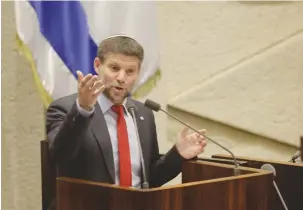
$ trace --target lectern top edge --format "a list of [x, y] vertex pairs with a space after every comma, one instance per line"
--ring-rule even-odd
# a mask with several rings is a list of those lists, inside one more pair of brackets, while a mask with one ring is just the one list
[[[234, 169], [234, 167], [235, 166], [221, 163], [212, 162], [200, 160], [195, 160], [197, 161], [189, 161], [191, 162], [199, 164], [207, 165], [211, 166], [215, 166], [219, 167], [224, 168]], [[263, 170], [259, 169], [258, 169], [247, 167], [240, 166], [239, 169], [242, 170], [248, 171], [254, 173], [263, 173]]]
[[[98, 186], [106, 188], [115, 188], [121, 190], [137, 192], [146, 192], [159, 191], [166, 190], [174, 188], [190, 187], [191, 186], [209, 184], [218, 182], [222, 182], [234, 180], [239, 179], [244, 179], [248, 178], [253, 177], [268, 175], [272, 174], [272, 172], [262, 170], [243, 167], [238, 167], [242, 171], [247, 171], [252, 173], [250, 173], [237, 176], [231, 176], [206, 180], [191, 182], [174, 185], [157, 187], [158, 188], [145, 189], [129, 188], [125, 187], [121, 187], [117, 185], [103, 183], [77, 179], [65, 177], [59, 177], [57, 178], [57, 182], [71, 182], [75, 184], [78, 184]], [[217, 163], [213, 163], [201, 161], [189, 161], [190, 164], [198, 164], [218, 167], [223, 168], [227, 168], [233, 170], [233, 167], [229, 165]]]
[[[252, 161], [257, 162], [255, 161], [267, 163], [269, 162], [273, 164], [288, 165], [290, 166], [303, 167], [303, 164], [298, 163], [294, 163], [285, 161], [279, 161], [263, 159], [259, 158], [251, 157], [240, 156], [236, 156], [236, 159], [240, 161]], [[233, 158], [229, 155], [223, 154], [216, 154], [211, 156], [214, 158], [229, 159]]]

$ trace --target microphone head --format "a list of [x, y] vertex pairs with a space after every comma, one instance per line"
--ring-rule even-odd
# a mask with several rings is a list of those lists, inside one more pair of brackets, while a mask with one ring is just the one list
[[144, 105], [152, 110], [157, 112], [161, 109], [161, 105], [149, 99], [147, 99], [144, 104]]
[[132, 100], [128, 99], [125, 106], [126, 106], [126, 107], [128, 111], [132, 109], [137, 110], [137, 107]]
[[275, 166], [273, 166], [270, 164], [263, 164], [261, 167], [262, 170], [265, 170], [273, 172], [274, 178], [276, 175], [276, 171], [274, 167]]

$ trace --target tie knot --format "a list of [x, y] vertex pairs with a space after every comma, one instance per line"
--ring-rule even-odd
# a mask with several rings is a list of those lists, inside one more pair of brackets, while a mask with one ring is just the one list
[[123, 106], [121, 105], [114, 105], [110, 108], [118, 115], [123, 115]]

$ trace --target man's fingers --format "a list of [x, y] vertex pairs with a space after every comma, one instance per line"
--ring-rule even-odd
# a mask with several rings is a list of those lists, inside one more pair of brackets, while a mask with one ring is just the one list
[[183, 128], [183, 130], [181, 132], [181, 136], [183, 139], [186, 138], [186, 137], [188, 133], [189, 128], [187, 127]]
[[93, 90], [93, 86], [94, 86], [98, 79], [98, 76], [94, 75], [89, 81], [88, 80], [84, 87], [86, 90]]
[[100, 88], [99, 86], [98, 90], [97, 88], [93, 94], [95, 97], [99, 96], [104, 90], [105, 89], [105, 85], [103, 83]]
[[92, 87], [92, 90], [95, 91], [100, 88], [104, 85], [103, 81], [99, 80], [98, 80], [96, 81], [95, 81]]
[[92, 93], [93, 91], [93, 96], [94, 96], [98, 95], [104, 91], [105, 87], [105, 86], [101, 80], [99, 80], [95, 82], [91, 89]]
[[207, 144], [208, 143], [204, 140], [200, 143], [201, 145], [201, 146], [205, 147]]
[[82, 79], [80, 82], [80, 87], [84, 88], [86, 85], [92, 78], [93, 77], [92, 74], [89, 74], [87, 75], [83, 78]]
[[200, 129], [202, 130], [197, 130], [201, 133], [204, 134], [202, 135], [198, 133], [195, 133], [196, 138], [204, 138], [204, 136], [202, 136], [205, 135], [206, 131], [205, 129]]
[[204, 146], [201, 145], [200, 148], [200, 153], [204, 152]]
[[205, 134], [206, 132], [206, 130], [204, 129], [200, 129], [202, 130], [198, 130], [199, 132], [203, 134], [203, 135], [201, 135], [202, 134], [196, 133], [192, 134], [190, 139], [194, 139], [195, 144], [198, 144], [204, 147], [205, 145], [206, 147], [206, 143], [205, 139], [207, 139], [203, 136]]
[[79, 70], [76, 71], [78, 78], [78, 83], [81, 83], [79, 82], [83, 79], [83, 75], [81, 71]]
[[197, 131], [201, 132], [199, 133], [206, 134], [207, 130], [205, 129], [201, 129]]
[[93, 88], [96, 89], [102, 86], [103, 85], [105, 85], [103, 81], [99, 79], [96, 79], [98, 80], [94, 83]]
[[[206, 131], [205, 129], [202, 129], [197, 131], [201, 132], [199, 133], [195, 132], [194, 134], [196, 138], [204, 137], [202, 136], [205, 135]], [[199, 134], [201, 133], [204, 135]]]

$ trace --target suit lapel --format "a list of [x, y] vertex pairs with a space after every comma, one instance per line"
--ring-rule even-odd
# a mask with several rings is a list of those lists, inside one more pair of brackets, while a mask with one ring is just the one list
[[92, 123], [92, 131], [102, 152], [104, 159], [110, 175], [112, 179], [113, 183], [115, 183], [115, 171], [114, 166], [113, 153], [111, 141], [106, 122], [104, 116], [100, 107], [98, 103], [95, 106], [95, 112], [93, 116]]

